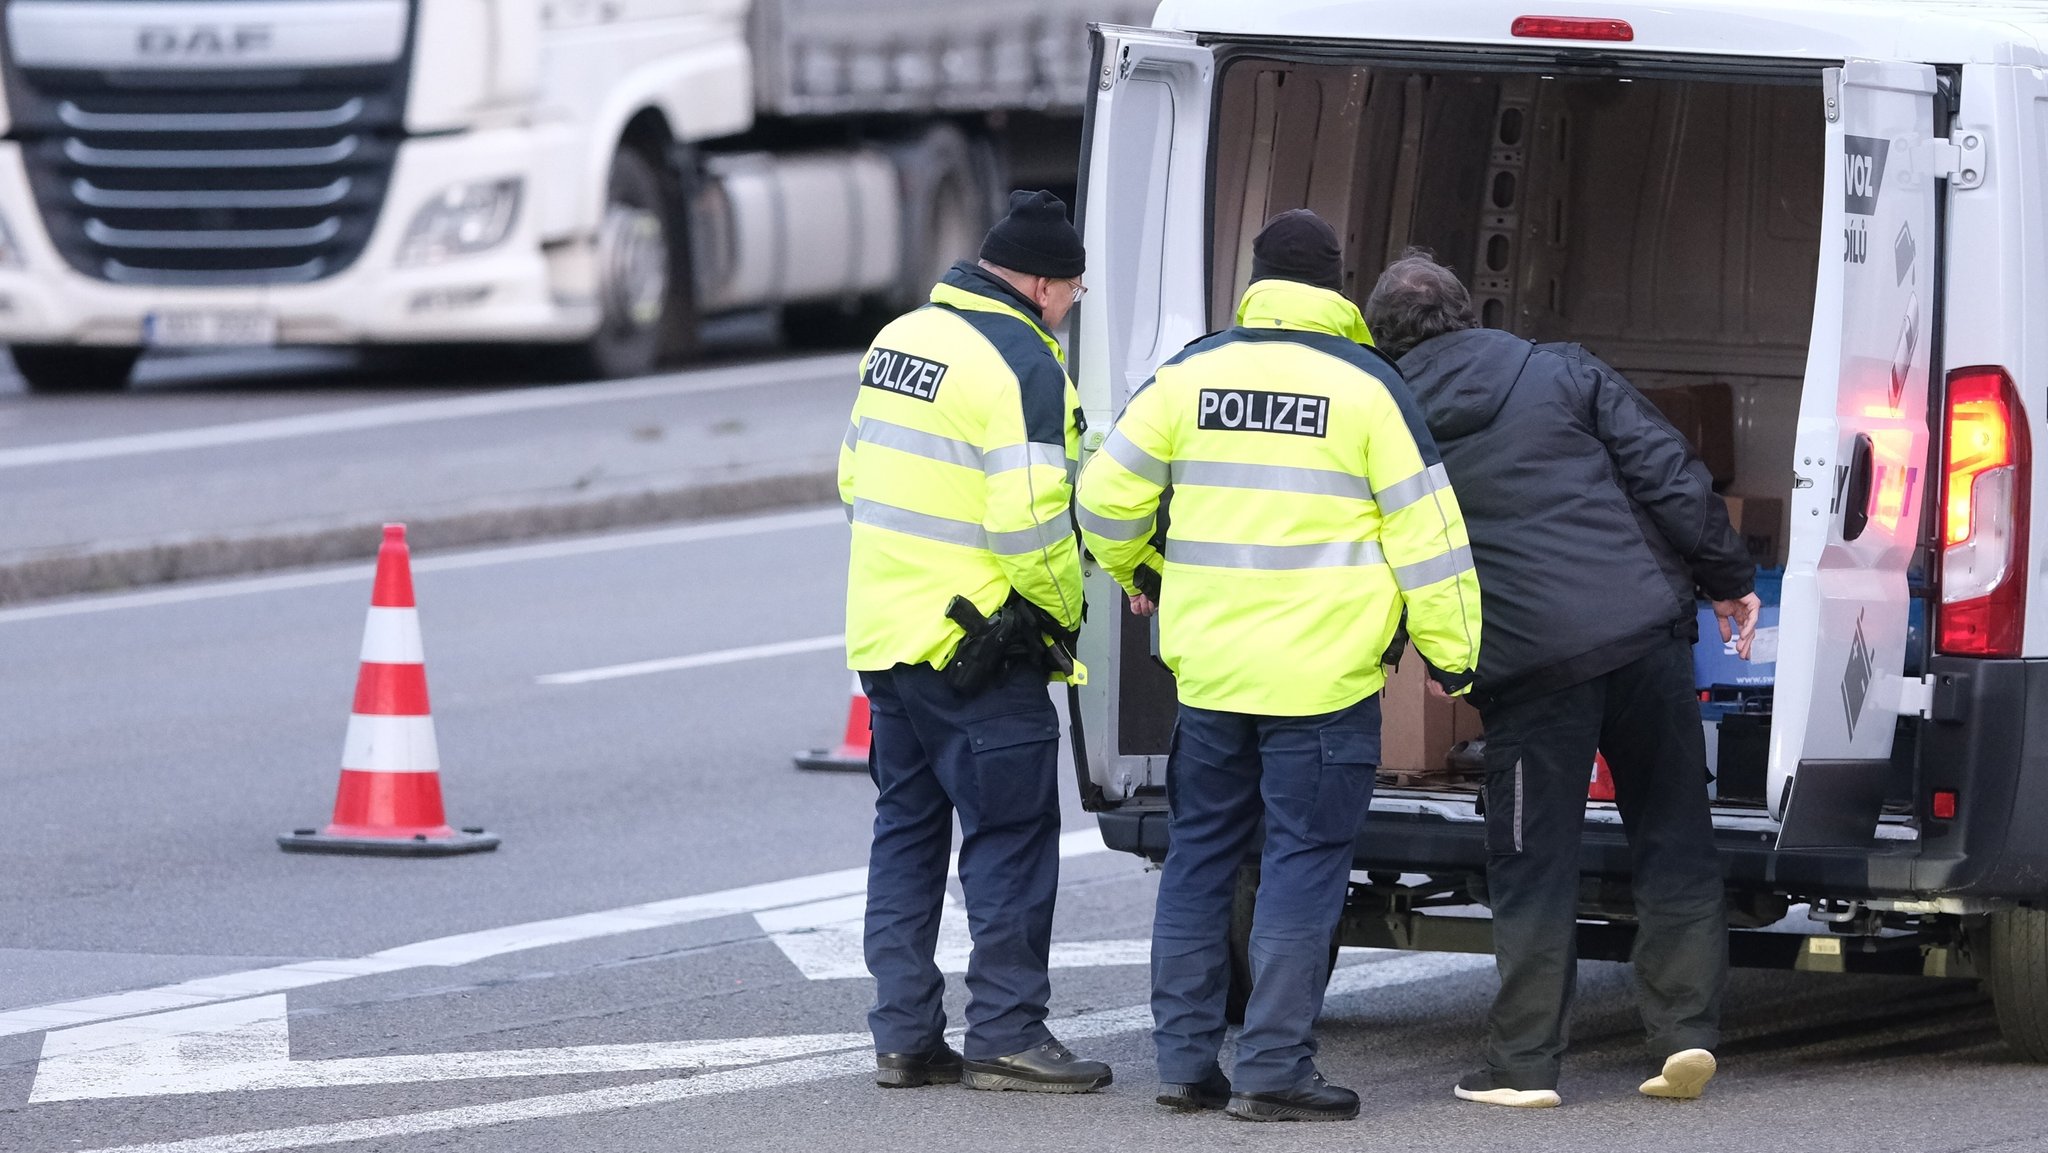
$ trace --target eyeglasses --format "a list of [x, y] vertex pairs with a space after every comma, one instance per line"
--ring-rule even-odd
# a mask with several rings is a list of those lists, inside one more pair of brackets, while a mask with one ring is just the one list
[[1078, 304], [1090, 289], [1077, 281], [1073, 281], [1072, 288], [1071, 303]]

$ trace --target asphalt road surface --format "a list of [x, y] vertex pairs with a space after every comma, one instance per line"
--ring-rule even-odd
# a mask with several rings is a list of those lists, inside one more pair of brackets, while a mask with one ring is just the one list
[[[1722, 1075], [1701, 1103], [1650, 1102], [1633, 1091], [1646, 1072], [1625, 967], [1585, 965], [1563, 1109], [1529, 1114], [1457, 1103], [1448, 1087], [1468, 1066], [1493, 978], [1483, 959], [1361, 952], [1344, 957], [1322, 1026], [1322, 1068], [1365, 1096], [1354, 1124], [1265, 1126], [1166, 1114], [1153, 1105], [1144, 952], [1155, 880], [1136, 860], [1105, 852], [1070, 789], [1054, 972], [1055, 1031], [1117, 1067], [1117, 1084], [1090, 1098], [1053, 1098], [941, 1088], [884, 1094], [869, 1083], [858, 921], [872, 788], [863, 775], [799, 773], [789, 754], [837, 738], [849, 700], [840, 657], [845, 529], [836, 508], [418, 557], [417, 581], [450, 819], [503, 835], [499, 852], [439, 861], [284, 855], [272, 837], [324, 819], [332, 798], [370, 577], [362, 565], [0, 609], [0, 1150], [218, 1153], [264, 1150], [869, 1150], [1213, 1149], [1922, 1151], [2048, 1149], [2048, 1071], [2010, 1058], [1971, 984], [1739, 971], [1731, 989]], [[956, 971], [966, 948], [954, 915], [942, 953]]]

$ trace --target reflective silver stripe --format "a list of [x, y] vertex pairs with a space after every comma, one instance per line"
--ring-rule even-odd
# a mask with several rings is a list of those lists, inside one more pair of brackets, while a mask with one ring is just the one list
[[861, 499], [854, 502], [852, 513], [853, 522], [930, 540], [973, 548], [987, 548], [987, 535], [980, 524], [946, 518], [899, 508], [870, 500]]
[[1134, 444], [1118, 429], [1113, 429], [1103, 445], [1101, 450], [1129, 471], [1163, 489], [1170, 482], [1170, 472], [1168, 464], [1152, 456]]
[[843, 503], [843, 507], [846, 519], [849, 524], [853, 524], [855, 517], [855, 506], [851, 503]]
[[1515, 853], [1523, 852], [1524, 791], [1523, 761], [1518, 758], [1514, 768], [1514, 804], [1513, 825], [1514, 835], [1513, 842]]
[[1111, 541], [1127, 541], [1139, 539], [1150, 534], [1155, 519], [1150, 516], [1132, 519], [1114, 519], [1097, 514], [1076, 504], [1076, 514], [1082, 528], [1095, 535]]
[[1436, 492], [1449, 488], [1448, 476], [1443, 464], [1439, 463], [1401, 481], [1382, 489], [1377, 495], [1380, 511], [1385, 514], [1397, 511], [1421, 500]]
[[1014, 556], [1038, 552], [1051, 547], [1070, 535], [1065, 522], [1063, 518], [1036, 525], [1028, 529], [1003, 532], [991, 532], [986, 534], [987, 548], [997, 555]]
[[1069, 463], [1063, 448], [1055, 445], [1033, 442], [990, 449], [984, 455], [983, 470], [989, 475], [1025, 468], [1035, 464], [1040, 464], [1065, 470]]
[[1474, 568], [1470, 547], [1459, 547], [1436, 557], [1395, 568], [1394, 573], [1398, 585], [1405, 591], [1414, 591], [1459, 575]]
[[1187, 460], [1175, 460], [1169, 468], [1173, 484], [1327, 495], [1363, 500], [1373, 499], [1374, 494], [1366, 478], [1332, 470], [1290, 466]]
[[860, 438], [860, 425], [856, 422], [850, 421], [844, 440], [845, 447], [851, 450], [856, 449]]
[[1213, 567], [1266, 570], [1292, 570], [1318, 568], [1367, 566], [1383, 563], [1383, 553], [1376, 542], [1343, 542], [1291, 545], [1234, 544], [1177, 540], [1169, 538], [1165, 552], [1168, 562]]
[[979, 449], [967, 442], [902, 426], [870, 417], [860, 422], [859, 435], [860, 441], [935, 460], [977, 470], [983, 469], [983, 456]]

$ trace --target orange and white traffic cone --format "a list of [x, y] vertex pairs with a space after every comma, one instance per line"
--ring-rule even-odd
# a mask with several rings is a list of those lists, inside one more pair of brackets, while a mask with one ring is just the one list
[[851, 702], [842, 744], [833, 749], [815, 748], [794, 755], [794, 764], [800, 769], [850, 771], [868, 771], [871, 743], [871, 721], [869, 704], [857, 673], [853, 677]]
[[1615, 800], [1614, 784], [1610, 769], [1603, 756], [1597, 752], [1589, 784], [1588, 799], [1593, 800], [1610, 802]]
[[451, 829], [443, 813], [437, 744], [429, 706], [421, 636], [403, 524], [385, 525], [363, 644], [355, 698], [347, 732], [332, 822], [322, 830], [303, 828], [277, 838], [286, 851], [418, 856], [439, 856], [495, 849], [500, 839], [479, 828]]

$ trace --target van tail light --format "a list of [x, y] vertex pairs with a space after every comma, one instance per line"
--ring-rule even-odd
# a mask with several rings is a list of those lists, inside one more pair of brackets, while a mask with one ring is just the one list
[[1943, 439], [1943, 482], [1939, 512], [1942, 540], [1937, 646], [1944, 654], [1986, 657], [2017, 657], [2021, 650], [2025, 615], [2031, 478], [2030, 437], [2017, 390], [2009, 374], [1999, 367], [1968, 367], [1949, 373]]
[[1511, 35], [1520, 38], [1608, 41], [1633, 41], [1633, 28], [1627, 21], [1617, 19], [1528, 15], [1515, 18], [1511, 26]]

